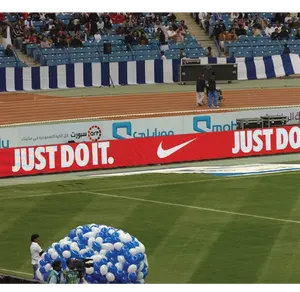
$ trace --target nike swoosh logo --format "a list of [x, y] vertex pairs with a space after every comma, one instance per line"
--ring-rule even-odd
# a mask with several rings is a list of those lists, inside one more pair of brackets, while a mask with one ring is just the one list
[[194, 139], [188, 141], [171, 148], [166, 150], [162, 148], [162, 143], [163, 143], [162, 141], [158, 147], [157, 152], [157, 156], [160, 158], [165, 158], [171, 155], [179, 150], [192, 142], [198, 138], [194, 138]]

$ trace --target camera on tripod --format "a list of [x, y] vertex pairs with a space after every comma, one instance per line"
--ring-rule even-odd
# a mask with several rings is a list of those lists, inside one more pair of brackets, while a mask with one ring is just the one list
[[94, 261], [91, 259], [69, 259], [67, 263], [70, 270], [72, 270], [77, 273], [77, 276], [79, 279], [80, 280], [84, 277], [85, 273], [85, 269], [88, 268], [93, 267], [93, 262], [90, 263], [90, 261]]

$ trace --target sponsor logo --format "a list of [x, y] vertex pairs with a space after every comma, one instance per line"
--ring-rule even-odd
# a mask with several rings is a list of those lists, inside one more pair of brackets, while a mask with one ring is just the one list
[[94, 142], [100, 140], [102, 133], [100, 126], [94, 125], [90, 127], [87, 132], [81, 132], [83, 133], [77, 132], [72, 132], [70, 136], [72, 138], [75, 140], [79, 140], [83, 138], [87, 137], [86, 141], [90, 140], [90, 141]]
[[235, 122], [236, 121], [232, 121], [228, 124], [212, 124], [210, 116], [197, 116], [193, 118], [193, 130], [196, 132], [204, 133], [205, 132], [217, 132], [224, 131], [235, 130], [237, 125]]
[[[232, 149], [233, 154], [243, 153], [247, 154], [253, 152], [258, 153], [262, 151], [268, 152], [278, 150], [282, 151], [287, 148], [296, 149], [300, 149], [300, 129], [297, 125], [288, 129], [282, 128], [266, 129], [262, 129], [243, 131], [238, 131], [234, 132], [234, 146]], [[275, 136], [275, 141], [274, 138], [274, 134]]]
[[194, 139], [188, 141], [173, 147], [168, 149], [163, 149], [162, 147], [162, 143], [163, 143], [162, 141], [158, 147], [157, 152], [157, 156], [162, 159], [163, 158], [165, 158], [173, 154], [179, 150], [192, 142], [198, 138], [194, 138]]
[[[167, 136], [173, 135], [175, 134], [173, 130], [169, 130], [155, 128], [151, 129], [152, 128], [147, 128], [142, 131], [134, 131], [133, 127], [131, 122], [127, 121], [128, 122], [116, 122], [112, 124], [112, 137], [116, 139], [138, 138], [148, 137]], [[121, 130], [122, 130], [122, 134], [125, 130], [125, 135], [121, 134], [120, 131]]]
[[[84, 143], [77, 144], [75, 148], [70, 145], [61, 145], [23, 148], [14, 150], [14, 165], [11, 172], [16, 173], [21, 170], [28, 172], [35, 170], [41, 171], [45, 169], [57, 169], [55, 168], [65, 169], [77, 167], [85, 167], [89, 164], [98, 166], [110, 164], [109, 165], [114, 164], [114, 157], [108, 157], [108, 150], [110, 146], [110, 142], [93, 142], [90, 146]], [[100, 160], [99, 157], [99, 149], [101, 149]]]
[[9, 144], [9, 140], [6, 140], [0, 137], [0, 149], [9, 148], [10, 142]]

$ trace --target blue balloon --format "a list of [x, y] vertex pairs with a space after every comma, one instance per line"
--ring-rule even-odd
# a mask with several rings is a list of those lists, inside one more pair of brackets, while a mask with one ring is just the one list
[[126, 260], [126, 261], [131, 262], [132, 257], [130, 253], [127, 251], [124, 255], [124, 256]]
[[101, 275], [100, 276], [99, 282], [102, 283], [106, 283], [107, 281], [106, 277]]
[[43, 277], [44, 281], [47, 282], [50, 272], [48, 272], [44, 274]]
[[103, 232], [99, 232], [97, 235], [97, 237], [101, 237], [103, 239], [105, 236]]
[[93, 279], [91, 283], [92, 284], [98, 284], [98, 281], [94, 279]]
[[103, 243], [112, 243], [113, 242], [112, 238], [108, 237], [106, 237], [103, 241]]
[[86, 281], [90, 283], [94, 280], [92, 276], [90, 275], [86, 275], [85, 277]]
[[96, 271], [97, 270], [98, 271], [99, 270], [101, 265], [100, 264], [99, 262], [94, 262], [93, 265], [94, 270]]
[[100, 281], [100, 276], [102, 275], [98, 272], [100, 271], [94, 271], [94, 274], [93, 272], [92, 276], [95, 280]]
[[63, 251], [62, 250], [60, 247], [57, 247], [56, 250], [59, 255], [61, 255]]
[[65, 246], [64, 244], [63, 251], [70, 250], [70, 248], [71, 250], [70, 245], [66, 244]]
[[121, 283], [125, 283], [124, 284], [129, 282], [129, 281], [128, 277], [124, 276], [121, 278]]
[[128, 249], [134, 248], [135, 246], [133, 242], [129, 242], [124, 245], [127, 247], [128, 247]]
[[115, 276], [116, 280], [121, 280], [123, 276], [123, 272], [119, 270], [117, 270]]
[[101, 267], [101, 265], [107, 265], [107, 260], [105, 259], [101, 259], [99, 263]]
[[45, 260], [41, 260], [40, 262], [40, 266], [45, 266], [46, 265], [46, 261]]
[[71, 252], [71, 257], [74, 258], [79, 258], [80, 256], [80, 255], [77, 251], [73, 250]]
[[129, 262], [133, 264], [138, 264], [139, 262], [139, 260], [137, 256], [132, 256], [128, 259], [128, 263]]
[[117, 271], [117, 268], [114, 266], [112, 266], [108, 268], [108, 271], [114, 274], [115, 275]]
[[70, 231], [69, 235], [70, 239], [72, 239], [76, 237], [76, 230], [74, 229]]
[[77, 236], [79, 240], [82, 240], [83, 238], [83, 233], [79, 233]]
[[130, 266], [130, 263], [126, 262], [123, 264], [123, 270], [127, 271], [129, 266]]
[[135, 241], [133, 241], [134, 246], [137, 247], [139, 246], [139, 242]]
[[91, 230], [91, 228], [87, 226], [84, 226], [83, 231], [84, 234], [90, 232]]
[[80, 250], [85, 249], [86, 245], [81, 243], [79, 244], [78, 245], [78, 246]]
[[139, 261], [143, 261], [145, 257], [143, 253], [139, 253], [136, 255]]
[[45, 266], [43, 266], [39, 269], [42, 274], [46, 273], [46, 271], [44, 267]]
[[93, 242], [92, 247], [94, 250], [99, 252], [101, 250], [101, 246], [98, 242], [94, 241], [96, 242]]
[[49, 263], [50, 261], [51, 263], [51, 256], [47, 253], [44, 258], [45, 261]]
[[128, 276], [129, 280], [133, 282], [136, 282], [137, 278], [137, 277], [136, 273], [130, 273]]

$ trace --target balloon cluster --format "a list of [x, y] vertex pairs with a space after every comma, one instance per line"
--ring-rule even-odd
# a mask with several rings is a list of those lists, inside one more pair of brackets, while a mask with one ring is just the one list
[[54, 260], [61, 262], [63, 271], [67, 268], [66, 260], [70, 258], [79, 260], [86, 259], [90, 259], [94, 262], [92, 267], [86, 268], [85, 279], [88, 283], [143, 283], [148, 273], [148, 263], [144, 245], [134, 237], [122, 230], [104, 225], [88, 224], [89, 225], [80, 226], [70, 231], [69, 235], [58, 242], [54, 243], [46, 251], [39, 262], [38, 268], [36, 274], [37, 278], [46, 282], [48, 278]]

